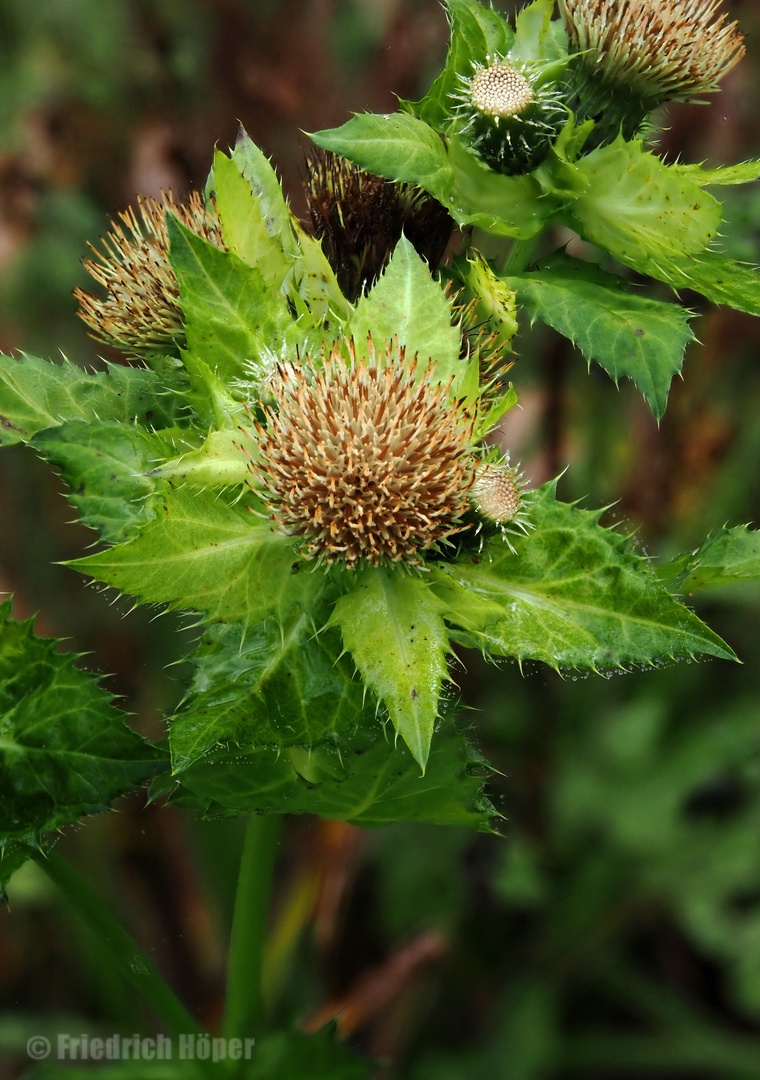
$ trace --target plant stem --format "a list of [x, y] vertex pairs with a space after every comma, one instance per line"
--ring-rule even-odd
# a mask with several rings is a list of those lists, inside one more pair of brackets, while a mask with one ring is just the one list
[[518, 274], [524, 272], [530, 264], [538, 243], [539, 236], [524, 240], [515, 240], [499, 273], [503, 276], [510, 274]]
[[269, 910], [269, 898], [281, 826], [281, 817], [277, 815], [252, 815], [244, 839], [233, 917], [228, 966], [224, 1026], [224, 1035], [228, 1038], [258, 1035], [265, 1024], [265, 1011], [262, 990], [262, 969]]
[[62, 856], [53, 850], [46, 854], [38, 853], [33, 856], [38, 865], [59, 888], [71, 906], [105, 947], [122, 974], [133, 986], [173, 1034], [196, 1034], [203, 1030], [185, 1008], [132, 938], [122, 926], [95, 890]]

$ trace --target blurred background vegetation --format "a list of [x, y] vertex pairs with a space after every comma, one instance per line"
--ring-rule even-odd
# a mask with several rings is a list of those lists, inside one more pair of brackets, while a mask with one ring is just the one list
[[[386, 1061], [379, 1075], [417, 1080], [760, 1079], [760, 590], [744, 588], [712, 593], [698, 609], [745, 662], [664, 666], [603, 680], [474, 663], [458, 678], [481, 748], [501, 772], [490, 791], [503, 815], [503, 838], [404, 825], [374, 833], [304, 818], [288, 821], [281, 848], [266, 985], [275, 1016], [310, 1031], [335, 1014], [349, 1044]], [[142, 195], [172, 189], [179, 197], [204, 183], [214, 144], [230, 145], [240, 121], [276, 162], [297, 213], [305, 209], [301, 188], [303, 132], [342, 123], [352, 111], [394, 109], [394, 94], [419, 98], [443, 61], [448, 28], [436, 0], [0, 0], [0, 347], [98, 364], [101, 353], [76, 317], [71, 289], [87, 280], [80, 261], [115, 212]], [[569, 467], [560, 494], [596, 505], [615, 502], [609, 517], [638, 530], [642, 548], [655, 557], [693, 548], [712, 527], [760, 520], [760, 322], [689, 296], [698, 337], [659, 429], [631, 385], [615, 387], [552, 332], [523, 328], [514, 375], [523, 406], [505, 425], [505, 441], [535, 484]], [[241, 822], [205, 822], [152, 805], [137, 795], [61, 838], [61, 849], [106, 892], [182, 997], [211, 1026], [219, 1012]], [[0, 453], [0, 592], [14, 592], [17, 619], [40, 611], [38, 631], [67, 638], [123, 699], [140, 731], [155, 736], [180, 693], [176, 666], [190, 643], [179, 619], [117, 607], [57, 562], [81, 553], [94, 536], [73, 523], [55, 475], [27, 450], [13, 447]], [[153, 1030], [153, 1024], [33, 866], [11, 882], [11, 911], [0, 916], [0, 1079], [22, 1074], [28, 1034]], [[760, 156], [760, 11], [754, 0], [729, 0], [747, 36], [749, 54], [710, 105], [673, 107], [665, 119], [661, 145], [668, 156], [715, 165]], [[722, 189], [730, 204], [724, 246], [736, 257], [760, 263], [760, 189]]]

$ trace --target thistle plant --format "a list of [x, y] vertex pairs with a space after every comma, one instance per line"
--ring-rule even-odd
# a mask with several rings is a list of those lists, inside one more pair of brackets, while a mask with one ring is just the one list
[[[647, 116], [664, 102], [712, 90], [741, 54], [741, 37], [710, 2], [565, 0], [555, 20], [553, 0], [533, 0], [511, 24], [476, 0], [447, 0], [452, 40], [444, 69], [425, 96], [391, 115], [361, 114], [312, 138], [322, 152], [307, 168], [312, 234], [291, 212], [272, 165], [243, 131], [230, 155], [217, 150], [205, 192], [184, 206], [146, 201], [121, 215], [90, 268], [106, 295], [78, 294], [82, 317], [100, 339], [123, 348], [126, 362], [96, 373], [27, 356], [1, 358], [2, 442], [24, 442], [61, 471], [79, 519], [99, 534], [99, 547], [70, 564], [95, 582], [144, 604], [187, 611], [197, 636], [184, 698], [170, 719], [166, 742], [150, 746], [134, 735], [98, 683], [11, 618], [6, 604], [0, 666], [8, 734], [0, 754], [3, 785], [2, 881], [30, 856], [50, 868], [51, 835], [151, 778], [152, 794], [206, 815], [242, 814], [311, 813], [368, 826], [408, 820], [499, 829], [485, 786], [491, 769], [457, 719], [455, 652], [601, 674], [703, 655], [734, 661], [734, 651], [683, 602], [682, 593], [737, 579], [760, 576], [754, 533], [726, 527], [674, 562], [656, 565], [603, 512], [560, 500], [557, 479], [532, 488], [498, 442], [499, 423], [519, 398], [507, 379], [519, 311], [560, 331], [615, 381], [631, 378], [658, 420], [692, 334], [690, 309], [628, 285], [628, 271], [760, 315], [760, 277], [719, 252], [722, 203], [705, 189], [760, 179], [758, 161], [714, 169], [664, 162], [637, 137]], [[242, 1006], [244, 962], [231, 965], [230, 1008], [236, 1032], [262, 1019]], [[566, 254], [567, 228], [598, 252], [590, 262]], [[454, 255], [442, 258], [452, 219], [460, 228]], [[33, 681], [18, 667], [25, 650], [36, 666]], [[76, 754], [77, 774], [58, 766]], [[165, 1008], [167, 1024], [185, 1022]]]

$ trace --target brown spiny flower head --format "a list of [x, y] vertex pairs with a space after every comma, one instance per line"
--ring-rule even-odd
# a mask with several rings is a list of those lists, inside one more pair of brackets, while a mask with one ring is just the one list
[[[722, 0], [559, 0], [569, 37], [571, 50], [578, 53], [577, 75], [607, 89], [611, 95], [630, 96], [645, 115], [662, 103], [673, 100], [693, 100], [696, 95], [717, 91], [721, 78], [744, 56], [743, 35], [738, 31], [736, 22], [728, 22], [726, 13], [718, 14]], [[604, 101], [596, 92], [594, 106], [599, 113], [605, 110]], [[623, 123], [623, 135], [629, 135]], [[593, 114], [587, 107], [585, 115]]]
[[370, 344], [369, 359], [357, 360], [352, 342], [336, 345], [315, 364], [307, 358], [299, 367], [289, 365], [274, 388], [275, 404], [267, 410], [266, 428], [259, 426], [260, 464], [252, 467], [265, 487], [264, 497], [278, 526], [287, 533], [301, 536], [311, 557], [352, 567], [364, 560], [375, 565], [384, 562], [420, 563], [425, 552], [462, 528], [461, 519], [469, 505], [468, 495], [478, 463], [472, 452], [473, 417], [450, 398], [450, 388], [436, 380], [433, 364], [407, 360], [402, 349], [389, 345], [377, 356]]
[[107, 291], [102, 299], [77, 288], [74, 294], [79, 303], [79, 313], [96, 339], [135, 352], [173, 351], [185, 342], [185, 334], [177, 281], [168, 258], [169, 245], [165, 214], [169, 209], [192, 231], [220, 248], [224, 247], [219, 220], [206, 207], [199, 193], [194, 190], [186, 203], [176, 205], [170, 193], [160, 202], [150, 197], [137, 199], [137, 211], [132, 206], [119, 214], [105, 237], [101, 237], [102, 252], [90, 245], [95, 257], [84, 262], [86, 269]]
[[437, 268], [455, 225], [447, 210], [435, 199], [418, 186], [388, 180], [367, 172], [336, 154], [315, 148], [306, 159], [305, 189], [313, 233], [319, 239], [345, 296], [353, 302], [380, 277], [403, 232], [433, 270]]

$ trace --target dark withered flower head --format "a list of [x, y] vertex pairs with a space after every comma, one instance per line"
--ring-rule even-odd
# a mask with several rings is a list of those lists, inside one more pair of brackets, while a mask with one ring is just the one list
[[205, 205], [199, 193], [195, 190], [184, 204], [175, 204], [170, 193], [160, 202], [150, 197], [137, 199], [137, 209], [130, 207], [118, 215], [105, 237], [101, 237], [102, 251], [90, 245], [95, 257], [84, 261], [85, 267], [96, 281], [106, 289], [106, 295], [98, 298], [77, 287], [74, 294], [79, 303], [79, 313], [96, 339], [138, 353], [174, 349], [185, 342], [184, 322], [179, 302], [179, 288], [168, 258], [169, 245], [166, 222], [167, 209], [176, 214], [180, 221], [198, 235], [219, 247], [224, 248], [220, 224], [216, 217]]
[[469, 506], [468, 493], [474, 481], [478, 461], [472, 449], [474, 417], [450, 397], [450, 387], [437, 382], [433, 364], [407, 360], [402, 349], [386, 343], [382, 353], [376, 354], [370, 342], [369, 358], [357, 360], [353, 342], [335, 344], [315, 365], [308, 357], [298, 365], [288, 365], [273, 386], [274, 403], [266, 411], [266, 427], [257, 425], [260, 442], [258, 462], [251, 466], [275, 522], [285, 533], [301, 536], [310, 557], [353, 567], [359, 562], [420, 564], [425, 553], [463, 528], [461, 521]]
[[716, 91], [720, 81], [744, 55], [743, 37], [735, 22], [728, 23], [726, 13], [718, 14], [722, 0], [559, 0], [572, 49], [579, 54], [579, 71], [645, 102], [650, 110], [669, 100], [691, 100], [697, 95]]
[[319, 239], [345, 296], [352, 302], [381, 275], [403, 232], [433, 270], [438, 266], [455, 225], [447, 210], [439, 202], [418, 186], [388, 180], [367, 172], [336, 154], [315, 147], [306, 158], [305, 191], [313, 233]]

